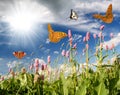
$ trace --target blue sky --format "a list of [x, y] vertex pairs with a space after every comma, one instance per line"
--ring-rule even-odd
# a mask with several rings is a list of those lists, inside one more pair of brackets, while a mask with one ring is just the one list
[[[58, 43], [52, 43], [48, 41], [48, 35], [47, 24], [50, 23], [55, 31], [62, 31], [67, 33], [69, 29], [72, 31], [72, 34], [74, 38], [74, 43], [77, 43], [77, 47], [78, 55], [77, 59], [79, 63], [80, 56], [85, 45], [82, 41], [83, 37], [85, 36], [86, 32], [90, 32], [91, 36], [89, 44], [94, 53], [93, 49], [95, 45], [95, 43], [93, 37], [92, 38], [93, 33], [99, 34], [98, 33], [100, 32], [99, 28], [101, 25], [105, 25], [105, 27], [103, 31], [103, 33], [105, 37], [105, 44], [110, 45], [113, 43], [115, 44], [117, 51], [117, 53], [120, 53], [120, 15], [119, 17], [120, 11], [120, 7], [119, 9], [120, 2], [117, 0], [69, 0], [69, 4], [67, 0], [14, 0], [0, 0], [0, 73], [4, 74], [5, 73], [6, 73], [8, 69], [7, 64], [9, 63], [11, 64], [18, 61], [12, 54], [15, 51], [23, 51], [27, 53], [27, 57], [26, 55], [21, 61], [24, 64], [30, 64], [32, 59], [37, 58], [43, 59], [46, 63], [47, 59], [48, 54], [49, 55], [51, 56], [51, 60], [53, 61], [61, 54], [61, 50], [66, 48], [67, 43], [68, 45], [68, 37], [67, 37], [63, 39]], [[99, 20], [94, 19], [92, 16], [94, 13], [98, 13], [105, 14], [106, 11], [109, 4], [112, 4], [113, 8], [113, 12], [114, 18], [113, 22], [109, 24], [107, 24]], [[71, 9], [75, 10], [78, 14], [78, 16], [79, 16], [77, 21], [67, 19], [69, 18], [70, 12]], [[110, 39], [109, 35], [112, 31], [114, 34], [114, 38]], [[64, 42], [65, 45], [61, 49], [60, 51], [61, 46]], [[84, 62], [84, 59], [81, 61]]]

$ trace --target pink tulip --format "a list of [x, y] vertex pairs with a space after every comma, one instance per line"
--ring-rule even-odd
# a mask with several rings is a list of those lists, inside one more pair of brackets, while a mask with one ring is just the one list
[[10, 69], [9, 67], [9, 74], [12, 70], [11, 67]]
[[96, 39], [97, 35], [96, 37], [96, 34], [93, 34], [94, 39]]
[[29, 68], [31, 71], [33, 69], [33, 65], [32, 64]]
[[112, 44], [111, 46], [110, 49], [111, 50], [115, 47], [113, 43]]
[[4, 76], [2, 76], [1, 79], [2, 82], [4, 80]]
[[35, 72], [38, 72], [39, 71], [39, 67], [36, 67], [35, 70]]
[[114, 36], [114, 34], [112, 33], [110, 33], [110, 37], [113, 38]]
[[110, 49], [109, 48], [107, 44], [106, 46], [106, 50]]
[[62, 50], [62, 54], [61, 52], [62, 56], [63, 56], [67, 55], [66, 54], [65, 50]]
[[35, 63], [39, 64], [39, 59], [37, 57], [35, 60]]
[[68, 37], [71, 38], [72, 36], [71, 30], [68, 30]]
[[86, 36], [86, 40], [87, 42], [90, 38], [90, 32], [87, 32]]
[[86, 51], [86, 49], [83, 49], [83, 53], [87, 52]]
[[86, 44], [86, 48], [88, 51], [89, 46], [90, 45]]
[[102, 36], [102, 32], [99, 32], [98, 37], [101, 38]]
[[41, 70], [46, 70], [47, 68], [47, 64], [42, 64], [41, 66]]
[[104, 47], [103, 46], [103, 43], [100, 43], [100, 48]]
[[77, 48], [77, 44], [76, 42], [73, 46], [74, 50], [75, 49]]
[[66, 55], [64, 56], [69, 57], [69, 53], [71, 52], [67, 51], [66, 50]]
[[101, 27], [100, 25], [100, 30], [103, 30], [105, 26], [103, 24]]
[[83, 42], [86, 42], [86, 37], [84, 37], [83, 40]]
[[50, 63], [51, 61], [51, 57], [49, 55], [47, 58], [47, 62]]
[[72, 36], [69, 40], [70, 46], [72, 46], [72, 40], [73, 42]]
[[86, 49], [83, 49], [82, 54], [83, 55], [85, 55]]
[[39, 59], [35, 59], [34, 67], [39, 67]]

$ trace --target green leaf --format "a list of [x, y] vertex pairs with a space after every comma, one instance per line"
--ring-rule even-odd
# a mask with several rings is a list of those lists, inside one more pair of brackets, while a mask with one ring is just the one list
[[102, 82], [96, 87], [95, 88], [95, 89], [97, 93], [97, 95], [108, 95], [108, 89], [105, 88], [105, 86], [104, 82]]
[[120, 79], [119, 79], [116, 85], [117, 89], [120, 90]]
[[84, 84], [82, 85], [78, 88], [76, 88], [76, 94], [74, 95], [86, 95], [86, 85]]

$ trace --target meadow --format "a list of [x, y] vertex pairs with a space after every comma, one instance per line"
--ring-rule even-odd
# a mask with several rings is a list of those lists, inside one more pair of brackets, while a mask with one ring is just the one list
[[[110, 46], [104, 44], [104, 40], [103, 31], [102, 31], [104, 28], [103, 24], [100, 28], [101, 32], [99, 32], [98, 36], [97, 34], [93, 34], [94, 39], [96, 43], [95, 50], [95, 52], [91, 58], [90, 54], [89, 43], [91, 34], [89, 33], [91, 32], [87, 32], [85, 37], [83, 39], [85, 47], [83, 51], [85, 59], [84, 65], [83, 63], [79, 63], [77, 59], [76, 61], [76, 56], [77, 44], [72, 42], [72, 34], [70, 30], [68, 30], [68, 36], [69, 40], [68, 45], [69, 43], [69, 49], [67, 50], [62, 50], [61, 54], [59, 56], [65, 57], [64, 58], [65, 62], [60, 64], [63, 64], [58, 68], [52, 68], [51, 65], [52, 64], [50, 55], [47, 58], [47, 62], [46, 64], [42, 63], [39, 62], [39, 59], [35, 59], [33, 64], [32, 64], [26, 68], [22, 66], [21, 70], [18, 70], [19, 65], [15, 67], [17, 68], [16, 69], [10, 68], [8, 74], [4, 76], [0, 75], [0, 95], [120, 95], [120, 57], [115, 50], [114, 42], [110, 44], [112, 45]], [[94, 57], [96, 59], [94, 63], [92, 64], [89, 63], [90, 59]], [[110, 35], [111, 39], [114, 37], [112, 33]], [[56, 63], [57, 65], [57, 61], [55, 61]], [[107, 53], [110, 52], [112, 53]]]

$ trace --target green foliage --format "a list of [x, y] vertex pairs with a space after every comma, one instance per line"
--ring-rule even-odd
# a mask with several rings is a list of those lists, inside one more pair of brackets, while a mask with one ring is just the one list
[[40, 81], [36, 83], [32, 82], [34, 81], [34, 75], [29, 73], [24, 73], [26, 74], [19, 73], [17, 76], [6, 79], [0, 82], [0, 91], [1, 95], [119, 95], [120, 93], [120, 64], [116, 62], [118, 62], [117, 60], [113, 65], [109, 67], [105, 66], [101, 67], [102, 68], [98, 70], [100, 71], [94, 71], [90, 69], [89, 68], [88, 76], [88, 78], [84, 72], [83, 72], [79, 75], [78, 75], [75, 73], [74, 72], [71, 76], [67, 76], [67, 78], [62, 71], [60, 74], [60, 76], [58, 80], [49, 81], [45, 80], [38, 80]]

